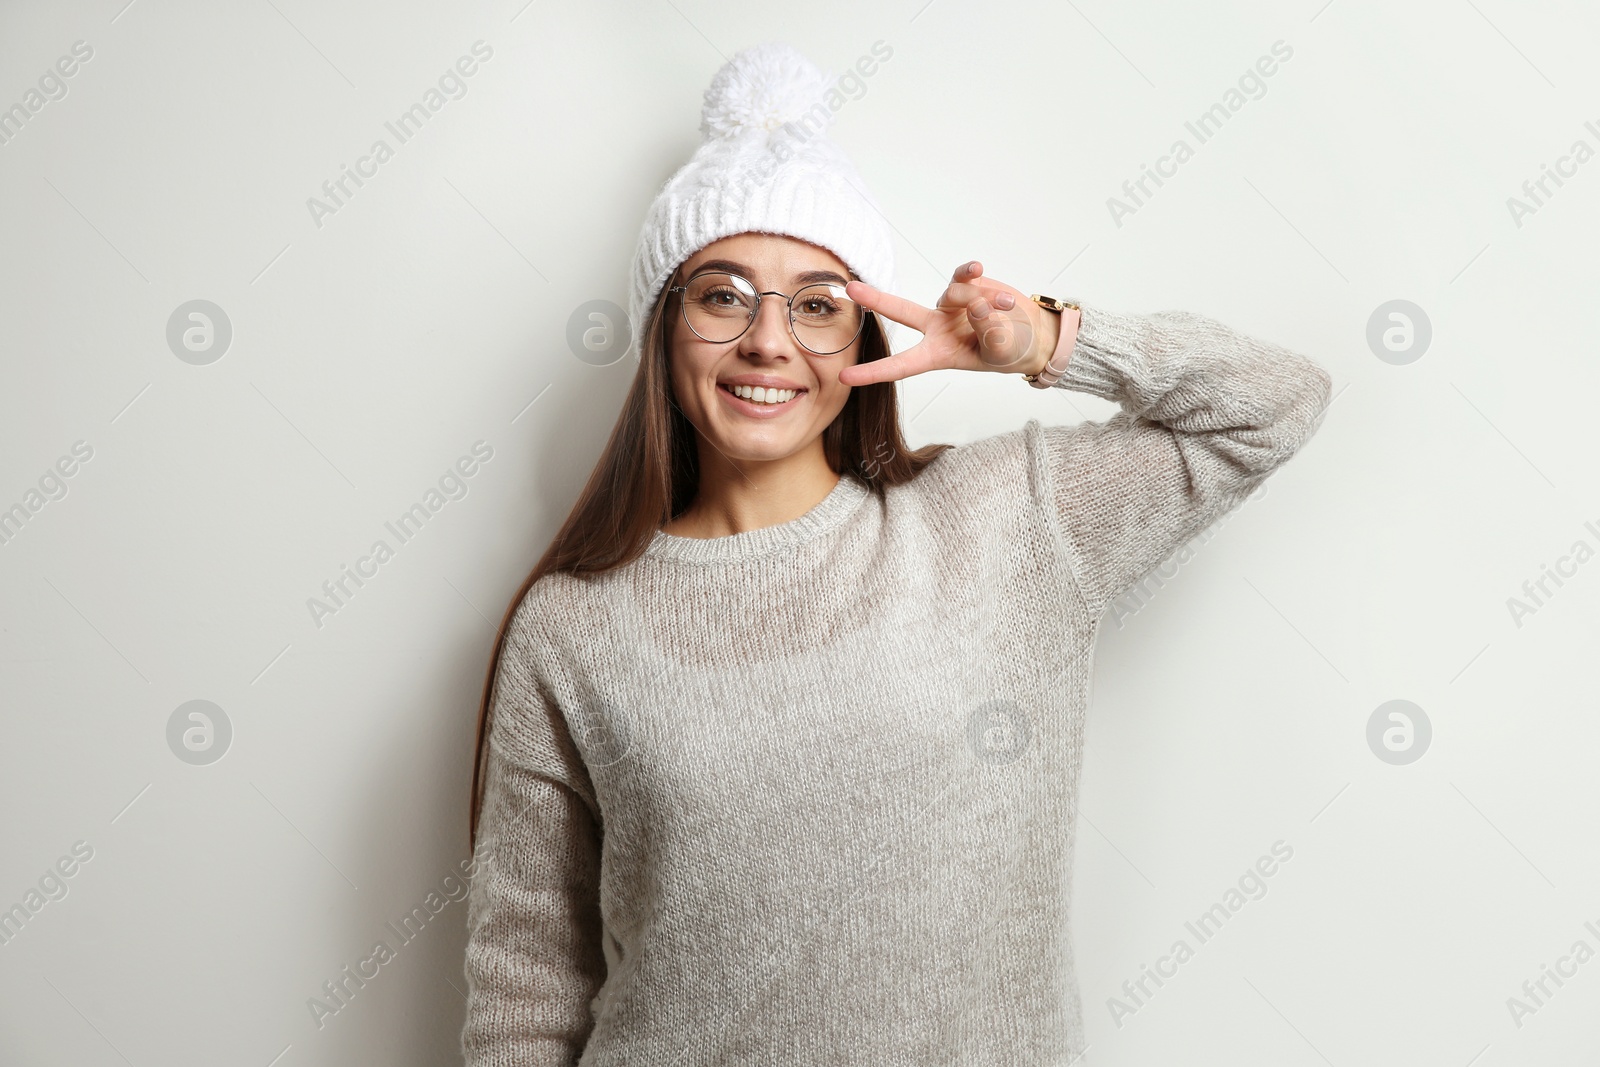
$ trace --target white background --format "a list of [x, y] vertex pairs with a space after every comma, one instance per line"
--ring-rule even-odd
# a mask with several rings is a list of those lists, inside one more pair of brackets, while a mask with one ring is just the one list
[[[881, 40], [893, 50], [833, 127], [895, 228], [900, 292], [927, 305], [966, 258], [1011, 284], [1130, 312], [1188, 308], [1309, 355], [1333, 373], [1337, 398], [1313, 442], [1186, 561], [1143, 610], [1103, 627], [1090, 717], [1074, 904], [1090, 1063], [1493, 1064], [1592, 1063], [1600, 1005], [1600, 962], [1590, 961], [1518, 1026], [1506, 1002], [1600, 920], [1593, 660], [1600, 563], [1587, 563], [1518, 627], [1506, 601], [1600, 524], [1591, 414], [1600, 162], [1590, 161], [1518, 226], [1506, 202], [1600, 122], [1593, 52], [1600, 16], [1583, 3], [1480, 0], [1016, 4], [906, 3], [350, 4], [112, 0], [0, 8], [0, 108], [14, 105], [80, 39], [94, 54], [0, 151], [0, 508], [12, 507], [81, 439], [94, 454], [0, 551], [0, 907], [10, 908], [79, 840], [95, 853], [0, 952], [0, 1059], [8, 1065], [457, 1063], [465, 905], [453, 903], [320, 1030], [306, 1003], [464, 860], [474, 715], [495, 623], [570, 506], [611, 428], [635, 364], [588, 365], [567, 347], [568, 317], [590, 299], [626, 304], [627, 267], [648, 200], [695, 147], [702, 90], [737, 48], [780, 37], [840, 73]], [[1110, 404], [1000, 376], [941, 372], [902, 385], [913, 444], [1110, 415]], [[447, 507], [320, 627], [305, 604], [480, 439], [495, 452]], [[337, 213], [316, 224], [305, 204], [480, 39], [494, 55]], [[1107, 1004], [1279, 839], [1294, 858], [1120, 1027]], [[1414, 700], [1432, 721], [1432, 746], [1409, 766], [1382, 762], [1366, 743], [1367, 718], [1389, 699]], [[167, 719], [190, 699], [215, 701], [234, 726], [224, 759], [193, 767], [168, 749]], [[215, 363], [181, 362], [165, 342], [168, 316], [193, 298], [224, 308], [234, 339]], [[1395, 366], [1368, 348], [1367, 319], [1394, 298], [1421, 306], [1434, 335], [1421, 359]], [[1207, 144], [1184, 130], [1280, 39], [1294, 52]], [[1196, 155], [1119, 227], [1106, 201], [1182, 136]]]

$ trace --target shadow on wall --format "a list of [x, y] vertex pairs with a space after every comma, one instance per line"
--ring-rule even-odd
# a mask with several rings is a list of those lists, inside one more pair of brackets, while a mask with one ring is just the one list
[[[496, 489], [511, 505], [499, 511], [516, 517], [510, 529], [475, 529], [472, 543], [486, 545], [494, 567], [494, 598], [477, 598], [482, 618], [424, 664], [411, 659], [394, 665], [409, 678], [407, 698], [374, 746], [385, 750], [363, 761], [371, 774], [361, 791], [366, 800], [362, 837], [371, 847], [358, 866], [369, 873], [340, 927], [342, 951], [330, 955], [340, 966], [301, 992], [310, 1039], [331, 1040], [328, 1062], [355, 1062], [371, 1056], [370, 1038], [376, 1027], [395, 1036], [395, 1053], [414, 1062], [458, 1062], [466, 1005], [465, 957], [467, 907], [465, 898], [473, 868], [468, 838], [468, 817], [479, 701], [495, 635], [511, 598], [559, 529], [601, 453], [638, 365], [627, 358], [612, 365], [571, 371], [558, 388], [584, 397], [584, 403], [551, 403], [554, 389], [518, 420], [523, 432], [496, 447], [496, 461], [514, 473], [514, 483]], [[365, 1000], [386, 1020], [358, 1023]], [[414, 825], [417, 813], [426, 813], [425, 826]], [[396, 803], [396, 790], [405, 791], [405, 803]]]

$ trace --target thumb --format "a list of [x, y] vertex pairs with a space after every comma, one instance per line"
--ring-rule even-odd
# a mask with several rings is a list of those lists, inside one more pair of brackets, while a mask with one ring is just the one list
[[[975, 334], [978, 358], [987, 370], [1005, 371], [1021, 365], [1030, 351], [1035, 331], [1029, 312], [1031, 301], [1024, 305], [1009, 294], [1002, 293], [990, 296], [968, 307], [968, 320]], [[1008, 298], [1012, 304], [1010, 308], [1000, 307]]]

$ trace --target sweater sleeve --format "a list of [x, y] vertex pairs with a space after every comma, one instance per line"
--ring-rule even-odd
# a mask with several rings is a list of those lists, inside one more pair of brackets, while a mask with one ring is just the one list
[[466, 962], [468, 1001], [462, 1043], [467, 1067], [565, 1067], [576, 1064], [593, 1025], [590, 1006], [606, 974], [599, 907], [600, 829], [588, 776], [560, 714], [530, 676], [517, 642], [508, 634], [491, 701], [491, 726], [475, 869], [469, 893]]
[[1329, 402], [1332, 381], [1324, 369], [1309, 359], [1272, 343], [1246, 336], [1210, 318], [1181, 310], [1130, 316], [1081, 305], [1079, 329], [1066, 371], [1055, 385], [1115, 401], [1122, 409], [1105, 422], [1043, 428], [1053, 516], [1091, 619], [1098, 619], [1110, 602], [1240, 502], [1312, 437]]

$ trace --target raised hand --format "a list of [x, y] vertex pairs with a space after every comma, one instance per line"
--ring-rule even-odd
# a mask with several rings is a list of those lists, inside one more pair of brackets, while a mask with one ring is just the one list
[[982, 263], [973, 260], [958, 267], [932, 310], [859, 281], [849, 281], [845, 293], [863, 307], [920, 332], [923, 338], [911, 348], [875, 361], [847, 366], [840, 371], [839, 382], [852, 386], [896, 380], [939, 368], [1037, 374], [1054, 351], [1061, 326], [1058, 316], [1038, 306], [1028, 295], [1006, 284], [982, 277]]

